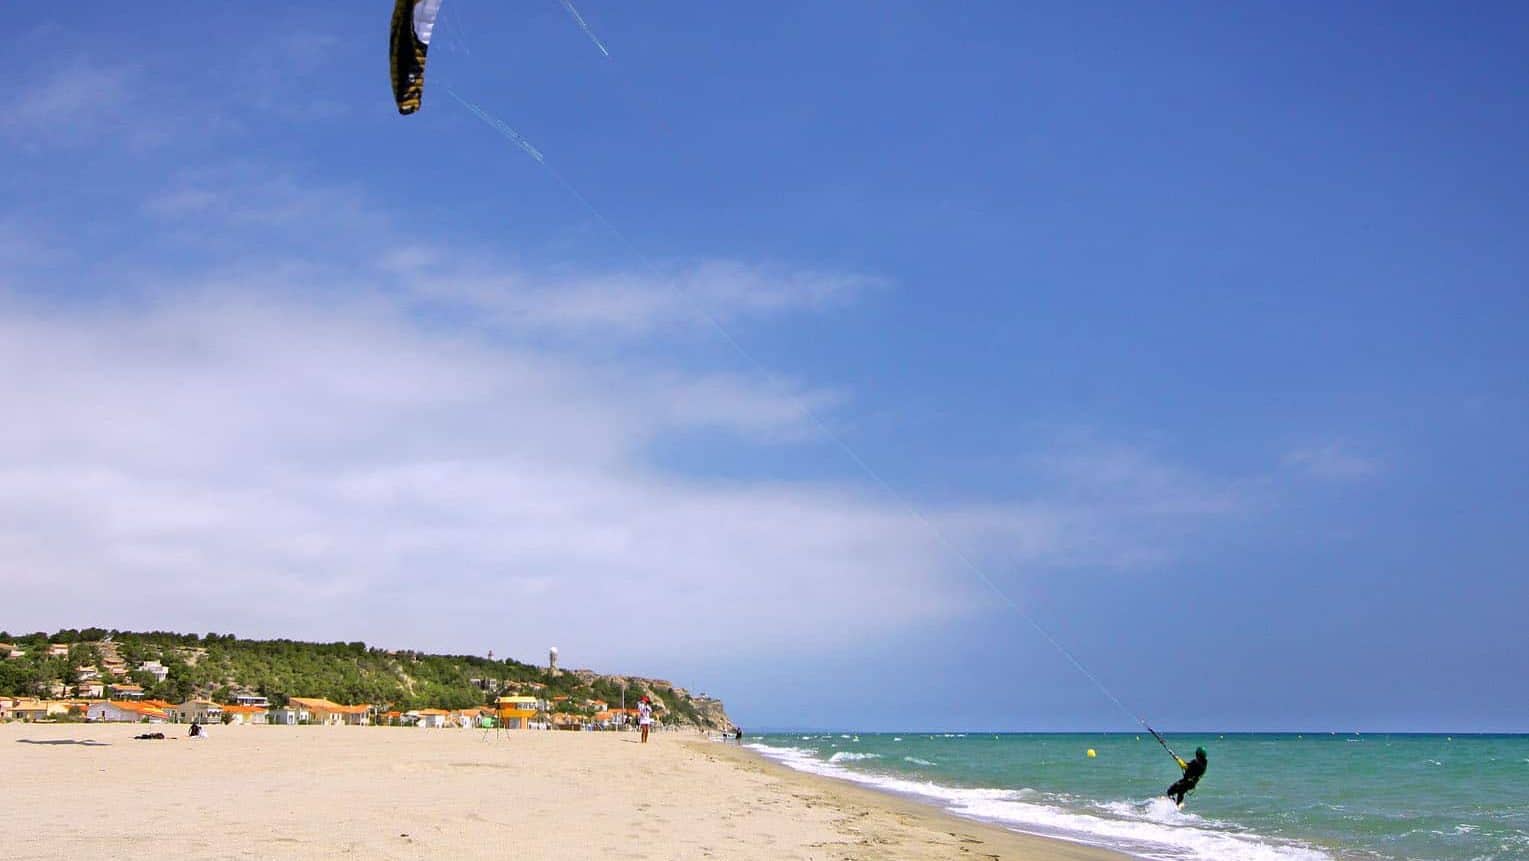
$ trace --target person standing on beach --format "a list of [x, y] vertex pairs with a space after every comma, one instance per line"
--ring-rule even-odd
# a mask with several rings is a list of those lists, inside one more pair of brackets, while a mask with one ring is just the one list
[[643, 696], [638, 705], [639, 723], [642, 743], [647, 743], [652, 721], [652, 706], [648, 696]]

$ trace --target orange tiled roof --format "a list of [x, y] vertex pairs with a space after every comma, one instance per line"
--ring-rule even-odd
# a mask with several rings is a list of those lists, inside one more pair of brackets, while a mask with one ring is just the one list
[[267, 711], [264, 707], [256, 706], [248, 706], [232, 704], [219, 706], [224, 713], [235, 714], [244, 714], [248, 715], [252, 714], [263, 713]]
[[325, 698], [314, 698], [290, 697], [289, 702], [311, 710], [319, 710], [343, 714], [360, 714], [368, 712], [372, 708], [368, 704], [348, 705], [337, 704]]
[[168, 716], [164, 710], [140, 702], [130, 701], [104, 701], [109, 705], [123, 711], [131, 712], [150, 717], [166, 718]]

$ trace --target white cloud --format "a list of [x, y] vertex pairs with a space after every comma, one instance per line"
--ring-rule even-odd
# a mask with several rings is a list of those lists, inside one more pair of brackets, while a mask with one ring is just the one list
[[147, 121], [126, 122], [138, 109], [131, 92], [139, 71], [131, 66], [101, 64], [84, 57], [76, 57], [43, 71], [35, 71], [12, 86], [15, 100], [0, 117], [0, 133], [26, 147], [36, 148], [45, 145], [77, 145], [95, 142], [105, 135], [116, 135], [122, 143], [138, 147], [158, 144], [166, 139], [166, 131]]
[[50, 126], [77, 123], [112, 107], [123, 100], [127, 89], [127, 70], [120, 68], [100, 66], [82, 58], [77, 58], [64, 66], [53, 71], [46, 79], [19, 91], [19, 98], [8, 113], [10, 121], [21, 125]]
[[703, 324], [710, 318], [722, 322], [794, 312], [818, 311], [847, 302], [881, 282], [871, 277], [842, 273], [780, 269], [717, 259], [666, 271], [634, 273], [497, 273], [494, 266], [453, 267], [417, 248], [389, 255], [383, 262], [402, 274], [410, 290], [424, 299], [467, 307], [507, 325], [567, 332], [645, 334], [659, 328]]
[[1358, 453], [1342, 442], [1329, 442], [1324, 444], [1294, 449], [1284, 454], [1283, 463], [1287, 468], [1318, 478], [1334, 480], [1354, 480], [1372, 477], [1382, 472], [1381, 460]]
[[[726, 642], [730, 649], [809, 649], [873, 637], [989, 603], [976, 582], [917, 518], [878, 493], [819, 483], [727, 482], [660, 472], [644, 456], [652, 442], [675, 430], [714, 427], [763, 443], [813, 437], [809, 413], [824, 396], [704, 371], [601, 362], [419, 324], [400, 305], [375, 298], [304, 300], [275, 287], [262, 293], [180, 292], [131, 310], [46, 312], [0, 304], [0, 400], [15, 419], [0, 423], [0, 561], [7, 575], [7, 616], [23, 627], [79, 625], [203, 629], [533, 654], [553, 640], [605, 666]], [[1120, 529], [1142, 513], [1082, 499], [1043, 499], [1016, 505], [953, 505], [928, 512], [936, 527], [973, 556], [1049, 565], [1129, 563], [1141, 530]], [[1143, 486], [1167, 487], [1159, 474]]]
[[[0, 397], [16, 420], [0, 425], [0, 540], [9, 582], [8, 615], [158, 626], [207, 627], [328, 636], [327, 628], [466, 648], [481, 639], [532, 649], [549, 638], [604, 650], [638, 617], [645, 621], [647, 648], [662, 651], [721, 638], [796, 647], [848, 638], [952, 611], [965, 599], [942, 581], [938, 551], [901, 516], [844, 489], [806, 486], [733, 486], [660, 474], [643, 465], [643, 448], [670, 428], [720, 424], [740, 434], [775, 434], [801, 424], [810, 395], [764, 389], [736, 379], [633, 368], [615, 372], [450, 333], [431, 333], [375, 302], [322, 307], [289, 299], [182, 299], [126, 313], [46, 315], [12, 310], [0, 317]], [[871, 592], [880, 596], [874, 612], [848, 609]]]
[[[880, 636], [991, 604], [991, 598], [923, 521], [867, 484], [730, 480], [658, 469], [649, 453], [701, 429], [749, 447], [822, 444], [816, 414], [831, 418], [845, 394], [723, 370], [736, 356], [697, 366], [649, 345], [615, 354], [580, 334], [636, 338], [706, 325], [705, 315], [731, 323], [835, 307], [879, 283], [868, 277], [715, 260], [653, 273], [526, 270], [466, 250], [400, 241], [412, 235], [351, 190], [320, 188], [248, 165], [189, 173], [145, 206], [172, 231], [195, 224], [194, 247], [223, 262], [203, 274], [163, 271], [122, 275], [111, 305], [0, 303], [0, 567], [11, 627], [104, 626], [228, 631], [533, 656], [553, 641], [593, 666], [660, 665], [684, 649], [805, 650]], [[1227, 510], [1213, 487], [1135, 450], [1074, 444], [1040, 459], [1047, 480], [1019, 503], [960, 500], [925, 510], [936, 531], [1010, 581], [1013, 561], [1032, 567], [1151, 564], [1174, 552], [1166, 534]]]

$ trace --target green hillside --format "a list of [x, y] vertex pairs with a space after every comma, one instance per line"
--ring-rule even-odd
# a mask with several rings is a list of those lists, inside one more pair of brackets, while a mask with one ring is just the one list
[[[295, 696], [327, 698], [342, 703], [366, 703], [395, 709], [472, 707], [488, 703], [501, 692], [532, 691], [547, 698], [568, 697], [556, 710], [590, 714], [585, 700], [600, 699], [614, 707], [648, 693], [662, 706], [667, 722], [721, 728], [729, 723], [719, 701], [693, 695], [665, 681], [579, 671], [551, 673], [545, 668], [513, 660], [378, 649], [360, 642], [312, 643], [283, 640], [245, 640], [232, 635], [118, 631], [94, 628], [12, 636], [0, 630], [0, 653], [20, 652], [19, 656], [0, 654], [0, 696], [74, 696], [80, 693], [81, 678], [94, 669], [102, 680], [128, 682], [142, 686], [146, 697], [179, 703], [196, 696], [226, 703], [241, 692], [259, 693], [278, 705]], [[157, 661], [169, 671], [162, 681], [141, 667]], [[50, 645], [67, 647], [67, 654], [49, 655]]]

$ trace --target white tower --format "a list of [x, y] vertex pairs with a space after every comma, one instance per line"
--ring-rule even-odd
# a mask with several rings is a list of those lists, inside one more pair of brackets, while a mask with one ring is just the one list
[[549, 649], [549, 670], [552, 675], [556, 675], [558, 671], [557, 669], [558, 649], [554, 646]]

